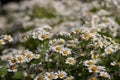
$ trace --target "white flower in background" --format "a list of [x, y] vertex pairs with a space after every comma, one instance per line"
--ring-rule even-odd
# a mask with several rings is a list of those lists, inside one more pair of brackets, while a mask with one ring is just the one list
[[57, 40], [59, 41], [58, 42], [62, 44], [63, 43], [65, 43], [65, 40], [61, 38]]
[[78, 27], [79, 28], [72, 28], [72, 30], [71, 30], [74, 34], [82, 32], [80, 31], [82, 30]]
[[58, 78], [61, 78], [62, 79], [66, 77], [67, 75], [68, 74], [64, 71], [58, 71], [57, 74]]
[[40, 54], [32, 54], [34, 55], [34, 59], [39, 59], [40, 58]]
[[2, 38], [8, 41], [8, 42], [12, 42], [13, 40], [13, 38], [9, 35], [4, 35], [4, 38]]
[[65, 63], [67, 64], [74, 65], [76, 62], [75, 58], [71, 57], [69, 57], [67, 58]]
[[98, 70], [102, 71], [106, 71], [106, 68], [103, 66], [98, 66]]
[[115, 66], [116, 64], [115, 60], [114, 62], [113, 62], [109, 65]]
[[106, 72], [100, 72], [100, 76], [110, 79], [110, 75]]

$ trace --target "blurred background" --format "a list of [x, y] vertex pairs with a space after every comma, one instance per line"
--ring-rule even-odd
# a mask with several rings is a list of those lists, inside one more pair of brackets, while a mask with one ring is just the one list
[[[113, 34], [112, 36], [115, 37], [119, 38], [120, 32], [119, 34], [120, 28], [119, 29], [120, 21], [120, 0], [0, 0], [0, 34], [10, 34], [14, 36], [32, 29], [39, 27], [43, 25], [51, 25], [49, 26], [53, 27], [53, 32], [55, 33], [59, 31], [68, 30], [72, 28], [77, 26], [81, 26], [91, 21], [93, 16], [95, 15], [99, 17], [101, 21], [99, 23], [101, 24], [106, 21], [105, 26], [99, 27], [103, 29], [103, 32], [110, 36]], [[110, 25], [107, 25], [108, 24]], [[113, 26], [110, 26], [111, 25]]]

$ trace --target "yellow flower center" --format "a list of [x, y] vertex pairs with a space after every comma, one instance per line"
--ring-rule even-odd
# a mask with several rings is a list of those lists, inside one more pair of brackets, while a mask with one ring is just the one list
[[91, 69], [92, 71], [96, 71], [98, 68], [95, 66], [94, 65]]
[[45, 75], [40, 74], [38, 78], [38, 80], [43, 80], [44, 76]]
[[87, 62], [88, 66], [89, 65], [95, 64], [91, 61]]
[[75, 61], [73, 59], [69, 59], [69, 60], [67, 61], [71, 63]]
[[94, 30], [91, 30], [90, 33], [93, 34], [94, 32]]
[[32, 56], [29, 52], [27, 55], [28, 58], [31, 58]]
[[51, 73], [48, 77], [48, 78], [53, 79], [55, 76], [52, 74]]
[[45, 39], [46, 38], [46, 34], [42, 34], [44, 35], [41, 35], [41, 38]]
[[108, 53], [111, 53], [112, 51], [109, 47], [107, 50]]
[[56, 50], [61, 50], [61, 48], [62, 47], [58, 46], [57, 45]]
[[79, 56], [85, 56], [85, 54], [81, 54], [80, 52]]
[[70, 80], [72, 79], [68, 77], [67, 79], [66, 77], [66, 80]]
[[17, 61], [13, 58], [12, 60], [11, 58], [11, 62], [14, 63]]
[[78, 29], [76, 29], [75, 32], [78, 33], [81, 31]]
[[23, 55], [25, 55], [25, 52], [23, 51], [20, 53]]
[[63, 77], [65, 75], [61, 73], [60, 74], [59, 72], [58, 77]]
[[20, 56], [19, 56], [16, 58], [20, 61], [22, 61], [24, 59]]
[[96, 77], [92, 77], [92, 78], [89, 79], [91, 80], [97, 80]]
[[16, 67], [17, 66], [13, 65], [11, 66], [10, 67], [11, 71], [12, 70], [16, 69]]
[[63, 54], [68, 54], [68, 52], [69, 51], [65, 50], [64, 49]]
[[87, 38], [88, 36], [88, 34], [86, 33], [84, 33], [84, 37]]

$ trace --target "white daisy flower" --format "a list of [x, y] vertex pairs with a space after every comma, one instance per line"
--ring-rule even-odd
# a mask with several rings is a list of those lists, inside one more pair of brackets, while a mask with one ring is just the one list
[[21, 63], [25, 62], [25, 59], [23, 55], [16, 55], [16, 59], [17, 63]]
[[9, 65], [8, 68], [8, 72], [16, 72], [17, 70], [17, 66], [15, 65]]
[[34, 57], [33, 53], [30, 51], [26, 51], [26, 54], [25, 58], [26, 62], [27, 62], [31, 61]]
[[71, 54], [71, 49], [67, 48], [63, 48], [61, 52], [61, 53], [63, 56], [67, 56], [67, 55]]
[[71, 57], [69, 57], [67, 58], [65, 63], [67, 64], [74, 65], [76, 62], [75, 58]]
[[98, 66], [94, 65], [92, 65], [88, 67], [89, 72], [99, 72]]
[[105, 53], [107, 54], [109, 54], [115, 51], [110, 47], [108, 46], [109, 47], [105, 48]]
[[111, 79], [110, 78], [110, 75], [106, 72], [100, 72], [100, 76], [107, 78]]
[[58, 71], [57, 75], [59, 79], [60, 78], [63, 79], [64, 78], [68, 75], [67, 74], [65, 71]]
[[59, 77], [53, 72], [46, 72], [45, 76], [45, 80], [49, 80], [56, 79]]
[[57, 52], [61, 52], [63, 47], [62, 45], [57, 45], [51, 48], [53, 49], [53, 50]]
[[84, 61], [84, 63], [85, 66], [90, 66], [96, 64], [98, 62], [95, 60], [88, 60]]
[[48, 38], [49, 33], [45, 31], [41, 31], [39, 37], [38, 35], [38, 39], [42, 41], [46, 39], [47, 38]]
[[8, 42], [12, 42], [13, 40], [13, 38], [9, 35], [5, 35], [3, 39], [7, 40]]

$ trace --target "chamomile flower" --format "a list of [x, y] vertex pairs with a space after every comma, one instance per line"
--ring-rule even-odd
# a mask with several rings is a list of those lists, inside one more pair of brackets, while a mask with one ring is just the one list
[[110, 75], [106, 72], [100, 72], [100, 76], [110, 79]]
[[61, 38], [57, 40], [59, 41], [58, 42], [62, 44], [65, 43], [65, 40]]
[[25, 59], [23, 55], [16, 55], [16, 59], [17, 63], [21, 63], [25, 62]]
[[49, 32], [43, 31], [41, 31], [39, 37], [38, 35], [38, 39], [42, 41], [48, 38]]
[[63, 79], [64, 78], [68, 75], [67, 74], [65, 71], [58, 71], [57, 75], [59, 79], [60, 78]]
[[115, 51], [110, 47], [106, 47], [108, 48], [105, 48], [105, 53], [107, 54], [109, 54]]
[[92, 66], [89, 66], [88, 70], [89, 68], [89, 72], [99, 72], [98, 66], [94, 65], [90, 65]]
[[4, 38], [6, 40], [9, 42], [12, 42], [13, 40], [13, 38], [9, 35], [5, 35]]
[[16, 72], [17, 70], [17, 66], [15, 65], [9, 65], [8, 68], [8, 72]]
[[67, 48], [63, 48], [61, 52], [61, 53], [63, 56], [67, 56], [67, 55], [71, 54], [71, 49]]
[[14, 57], [9, 60], [8, 61], [10, 65], [12, 65], [16, 64], [16, 59]]
[[45, 76], [45, 80], [49, 80], [56, 79], [59, 77], [53, 72], [46, 72]]
[[27, 51], [26, 54], [26, 58], [25, 56], [26, 62], [27, 62], [31, 61], [33, 58], [34, 57], [32, 52], [31, 51]]
[[57, 45], [51, 48], [53, 49], [53, 50], [57, 52], [61, 52], [63, 47], [62, 45]]
[[67, 58], [65, 63], [67, 64], [74, 65], [76, 62], [75, 58], [71, 57], [69, 57]]
[[88, 40], [90, 38], [90, 34], [88, 33], [83, 33], [82, 36], [82, 38]]
[[85, 66], [90, 66], [96, 64], [98, 62], [95, 60], [88, 60], [84, 61], [84, 63]]

